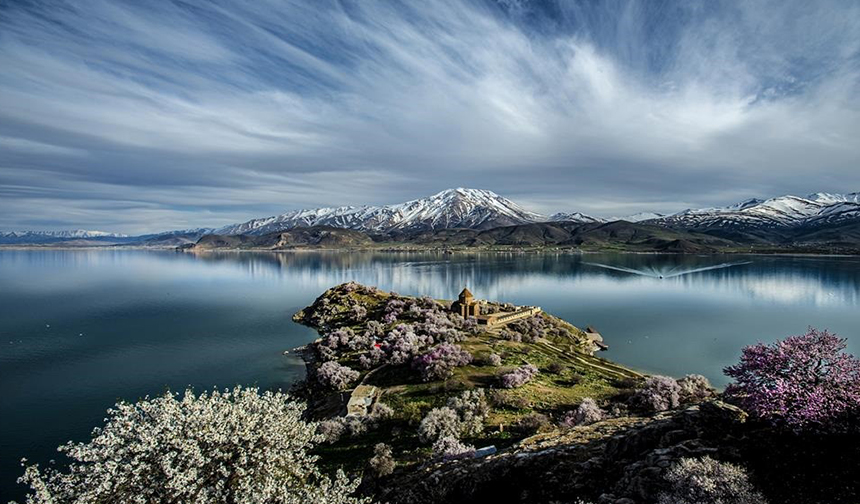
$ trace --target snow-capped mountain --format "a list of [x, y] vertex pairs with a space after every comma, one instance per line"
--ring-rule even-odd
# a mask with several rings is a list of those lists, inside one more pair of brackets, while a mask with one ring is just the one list
[[832, 224], [860, 218], [860, 193], [840, 194], [817, 193], [802, 197], [789, 195], [763, 200], [753, 199], [723, 208], [690, 209], [671, 215], [647, 221], [647, 222], [685, 229], [710, 229], [714, 228], [731, 229], [756, 228], [790, 228], [802, 226]]
[[459, 188], [446, 190], [428, 197], [399, 204], [379, 206], [352, 206], [321, 208], [295, 211], [276, 216], [254, 220], [217, 229], [214, 233], [227, 235], [244, 234], [258, 235], [300, 227], [325, 226], [353, 229], [377, 233], [385, 233], [456, 228], [486, 229], [502, 226], [545, 221], [547, 217], [529, 211], [489, 190]]
[[595, 223], [606, 222], [606, 220], [600, 218], [594, 217], [578, 212], [565, 213], [562, 212], [551, 215], [548, 219], [549, 222], [567, 222], [590, 223]]
[[112, 237], [125, 237], [128, 235], [98, 231], [78, 229], [76, 230], [46, 231], [12, 231], [4, 232], [0, 231], [0, 236], [12, 238], [13, 237], [18, 238], [30, 236], [37, 237], [70, 239], [81, 238]]
[[613, 217], [606, 220], [609, 221], [624, 221], [634, 223], [661, 218], [666, 216], [663, 214], [651, 212], [640, 212], [634, 214], [618, 217]]
[[0, 231], [0, 244], [41, 244], [57, 242], [67, 242], [75, 240], [89, 240], [100, 241], [123, 240], [128, 237], [123, 234], [77, 229], [79, 230], [47, 231]]

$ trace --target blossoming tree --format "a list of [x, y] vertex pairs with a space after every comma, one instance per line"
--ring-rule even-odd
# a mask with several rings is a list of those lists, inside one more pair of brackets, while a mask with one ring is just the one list
[[750, 413], [758, 417], [797, 429], [825, 423], [852, 409], [860, 408], [860, 360], [842, 351], [846, 348], [846, 341], [828, 332], [810, 328], [805, 335], [792, 336], [771, 345], [761, 343], [743, 348], [740, 363], [725, 368], [724, 372], [737, 381], [727, 387], [725, 393]]
[[302, 503], [347, 504], [369, 502], [351, 495], [359, 483], [340, 472], [330, 479], [316, 467], [316, 457], [307, 453], [321, 438], [314, 426], [301, 420], [302, 406], [280, 392], [260, 392], [255, 388], [237, 388], [196, 395], [189, 390], [181, 396], [170, 393], [154, 398], [146, 398], [135, 404], [120, 403], [110, 410], [105, 426], [94, 430], [92, 440], [87, 443], [69, 443], [59, 448], [72, 460], [66, 472], [29, 465], [20, 481], [31, 486], [28, 504], [94, 503], [116, 502], [133, 503], [175, 502], [190, 503]]

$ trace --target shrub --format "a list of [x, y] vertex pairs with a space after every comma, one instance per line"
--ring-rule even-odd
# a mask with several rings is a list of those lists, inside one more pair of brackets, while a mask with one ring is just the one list
[[486, 361], [489, 366], [498, 367], [502, 365], [502, 359], [500, 355], [495, 353], [490, 353]]
[[460, 432], [460, 421], [457, 412], [447, 406], [430, 410], [426, 416], [421, 420], [418, 430], [419, 439], [425, 443], [430, 443], [442, 437], [449, 437], [459, 438]]
[[[461, 326], [462, 330], [470, 334], [477, 334], [481, 330], [475, 317], [467, 317], [463, 322]], [[454, 314], [456, 316], [460, 316], [455, 314]]]
[[394, 414], [394, 410], [390, 406], [382, 402], [378, 402], [374, 404], [371, 410], [370, 415], [376, 419], [383, 420], [392, 418]]
[[373, 472], [376, 476], [385, 476], [391, 474], [394, 470], [396, 464], [393, 455], [391, 447], [383, 443], [377, 443], [374, 448], [374, 456], [369, 460], [369, 464]]
[[681, 403], [697, 403], [716, 396], [715, 390], [711, 385], [707, 378], [701, 375], [695, 374], [689, 374], [684, 377], [676, 381], [681, 389], [679, 393]]
[[337, 359], [337, 354], [335, 350], [325, 345], [316, 345], [317, 354], [320, 361], [331, 361]]
[[443, 343], [434, 347], [429, 351], [413, 359], [412, 365], [414, 369], [418, 370], [421, 375], [423, 381], [440, 380], [449, 378], [453, 373], [455, 367], [467, 365], [472, 361], [472, 355], [457, 345], [447, 343]]
[[383, 346], [384, 350], [388, 357], [388, 362], [394, 365], [398, 365], [406, 363], [427, 346], [433, 342], [429, 337], [416, 334], [414, 326], [407, 324], [398, 324], [386, 337]]
[[374, 320], [372, 320], [367, 323], [365, 331], [365, 335], [369, 338], [382, 338], [385, 334], [385, 328], [384, 324]]
[[530, 364], [526, 364], [510, 372], [501, 375], [500, 380], [502, 388], [517, 388], [531, 381], [539, 372], [537, 368]]
[[358, 436], [364, 434], [369, 430], [376, 427], [375, 419], [371, 417], [347, 416], [349, 417], [341, 417], [341, 421], [345, 428], [345, 433], [352, 437]]
[[359, 356], [359, 365], [364, 369], [370, 369], [379, 365], [384, 362], [385, 358], [385, 353], [379, 348], [374, 347], [369, 351]]
[[857, 407], [860, 402], [860, 360], [843, 352], [847, 342], [826, 331], [820, 331], [810, 328], [806, 334], [787, 338], [770, 345], [761, 343], [743, 348], [740, 363], [726, 368], [723, 372], [737, 381], [726, 388], [726, 396], [754, 416], [797, 429], [824, 424]]
[[436, 440], [432, 446], [433, 456], [445, 459], [465, 458], [473, 455], [476, 449], [472, 446], [463, 444], [459, 439], [453, 436], [443, 436]]
[[29, 465], [20, 481], [31, 486], [32, 492], [26, 499], [29, 504], [112, 502], [310, 502], [346, 504], [370, 501], [350, 497], [359, 482], [350, 480], [340, 471], [333, 480], [322, 474], [316, 465], [316, 458], [308, 453], [321, 438], [316, 432], [316, 426], [301, 420], [303, 407], [282, 393], [260, 392], [255, 388], [237, 387], [229, 391], [205, 393], [196, 396], [188, 389], [182, 397], [169, 393], [152, 399], [146, 398], [134, 404], [121, 402], [109, 410], [105, 425], [93, 431], [93, 439], [87, 443], [68, 443], [58, 448], [71, 459], [68, 473]]
[[550, 422], [547, 416], [539, 413], [531, 413], [520, 418], [517, 424], [517, 428], [523, 432], [528, 433], [534, 433], [549, 426]]
[[345, 432], [345, 425], [340, 421], [336, 419], [332, 419], [330, 420], [325, 420], [317, 424], [317, 432], [322, 436], [322, 440], [327, 443], [335, 443], [339, 441]]
[[345, 327], [329, 333], [324, 341], [324, 345], [334, 350], [342, 347], [346, 347], [355, 336], [354, 331], [348, 327]]
[[455, 411], [459, 418], [459, 434], [463, 436], [474, 436], [483, 431], [485, 418], [489, 411], [483, 388], [464, 391], [460, 396], [450, 397], [447, 402], [447, 407]]
[[514, 341], [522, 341], [532, 343], [536, 341], [545, 334], [545, 321], [543, 317], [539, 315], [537, 315], [524, 319], [518, 320], [507, 325], [511, 332], [519, 335], [519, 339], [515, 339]]
[[669, 491], [660, 494], [658, 504], [766, 504], [765, 498], [752, 487], [745, 471], [741, 468], [732, 464], [717, 461], [706, 456], [700, 459], [684, 458], [671, 467], [664, 476], [669, 486]]
[[334, 361], [329, 361], [324, 363], [318, 368], [316, 373], [317, 381], [323, 386], [335, 390], [342, 390], [359, 377], [360, 373], [346, 366], [344, 366]]
[[367, 316], [367, 311], [366, 307], [360, 305], [356, 305], [352, 307], [352, 314], [353, 320], [358, 321], [363, 321]]
[[656, 375], [647, 377], [643, 386], [635, 391], [629, 400], [631, 405], [647, 412], [658, 412], [678, 407], [680, 403], [680, 397], [681, 387], [673, 378], [669, 377]]
[[565, 427], [571, 427], [579, 425], [587, 425], [602, 420], [606, 415], [604, 411], [600, 408], [592, 398], [584, 398], [577, 408], [567, 413], [561, 421], [561, 425]]
[[564, 372], [565, 367], [564, 365], [558, 362], [552, 362], [547, 366], [547, 370], [551, 373], [556, 374], [560, 374], [563, 370]]
[[531, 403], [526, 398], [516, 395], [508, 393], [502, 390], [492, 390], [490, 394], [490, 400], [495, 406], [500, 407], [519, 410], [529, 408]]

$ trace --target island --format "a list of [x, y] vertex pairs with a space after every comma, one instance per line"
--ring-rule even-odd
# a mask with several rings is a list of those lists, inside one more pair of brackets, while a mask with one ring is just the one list
[[[307, 378], [291, 392], [307, 401], [306, 418], [316, 422], [324, 441], [315, 451], [324, 467], [365, 474], [359, 491], [382, 502], [428, 503], [484, 500], [546, 502], [590, 496], [592, 502], [618, 504], [652, 501], [666, 485], [665, 470], [683, 460], [727, 460], [755, 469], [756, 484], [773, 494], [819, 495], [821, 489], [798, 481], [779, 489], [778, 474], [835, 477], [851, 469], [827, 464], [833, 453], [846, 453], [836, 445], [849, 439], [838, 436], [799, 437], [752, 420], [744, 410], [721, 400], [720, 395], [700, 374], [676, 378], [643, 374], [595, 355], [606, 344], [594, 327], [583, 330], [536, 307], [478, 299], [465, 287], [457, 300], [406, 296], [351, 282], [328, 289], [309, 306], [296, 313], [293, 320], [316, 329], [322, 337], [297, 350], [307, 364]], [[845, 460], [860, 460], [854, 449]], [[757, 502], [753, 490], [749, 502]]]

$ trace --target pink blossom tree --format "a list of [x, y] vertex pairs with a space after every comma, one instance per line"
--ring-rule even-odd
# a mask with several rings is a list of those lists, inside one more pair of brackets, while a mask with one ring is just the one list
[[828, 332], [810, 328], [806, 334], [787, 338], [770, 345], [761, 343], [743, 348], [740, 363], [724, 368], [724, 373], [737, 381], [726, 388], [725, 394], [754, 416], [797, 429], [826, 424], [831, 420], [860, 406], [860, 360], [844, 352], [846, 341]]
[[472, 362], [473, 358], [471, 354], [457, 345], [449, 343], [441, 343], [428, 351], [414, 358], [412, 362], [412, 367], [420, 373], [423, 381], [440, 380], [446, 379], [452, 376], [454, 368], [467, 365]]
[[517, 388], [531, 381], [539, 373], [538, 368], [530, 364], [526, 364], [509, 372], [502, 374], [500, 378], [500, 383], [503, 388]]

